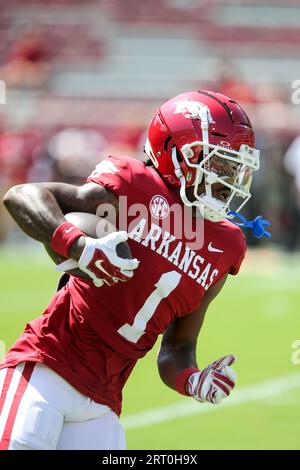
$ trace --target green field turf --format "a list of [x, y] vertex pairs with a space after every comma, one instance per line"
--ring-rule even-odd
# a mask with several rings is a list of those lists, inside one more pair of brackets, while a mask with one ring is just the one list
[[[236, 370], [238, 374], [238, 382], [236, 390], [228, 400], [234, 401], [227, 406], [201, 405], [170, 390], [160, 381], [156, 368], [156, 357], [158, 346], [145, 358], [138, 363], [124, 391], [124, 405], [122, 419], [127, 428], [128, 448], [134, 449], [300, 449], [300, 366], [292, 363], [292, 342], [300, 338], [300, 256], [289, 257], [278, 253], [261, 250], [248, 254], [243, 271], [239, 276], [230, 278], [224, 289], [209, 310], [198, 344], [198, 365], [203, 366], [225, 354], [232, 353], [237, 354]], [[22, 250], [0, 249], [0, 338], [8, 347], [23, 329], [27, 321], [39, 315], [47, 304], [56, 286], [57, 276], [42, 249], [32, 250], [30, 246]], [[181, 414], [173, 413], [175, 404], [184, 406]], [[149, 417], [155, 418], [155, 424], [147, 425]], [[139, 414], [149, 410], [148, 419]], [[251, 391], [250, 386], [263, 385]]]

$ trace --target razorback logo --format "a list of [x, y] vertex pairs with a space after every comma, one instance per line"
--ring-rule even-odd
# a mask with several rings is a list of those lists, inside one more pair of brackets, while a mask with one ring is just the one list
[[210, 124], [215, 122], [212, 117], [209, 107], [200, 102], [194, 101], [181, 101], [175, 103], [176, 107], [174, 114], [183, 114], [183, 116], [189, 119], [201, 119], [206, 118]]
[[101, 175], [104, 174], [114, 174], [120, 172], [120, 171], [114, 164], [111, 160], [106, 159], [97, 164], [95, 169], [94, 170], [91, 175], [92, 177], [96, 177]]

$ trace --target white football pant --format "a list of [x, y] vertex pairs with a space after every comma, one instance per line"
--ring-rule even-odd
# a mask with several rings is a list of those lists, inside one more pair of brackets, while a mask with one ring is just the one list
[[21, 363], [15, 368], [0, 369], [0, 450], [90, 450], [121, 450], [126, 449], [125, 434], [117, 416], [108, 406], [99, 404], [82, 394], [56, 373], [44, 365], [26, 362], [28, 363]]

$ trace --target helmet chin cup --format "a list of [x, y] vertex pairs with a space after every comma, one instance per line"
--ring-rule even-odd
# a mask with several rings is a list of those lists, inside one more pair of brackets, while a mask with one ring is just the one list
[[222, 220], [227, 216], [227, 212], [225, 208], [226, 204], [219, 200], [213, 197], [206, 194], [202, 194], [199, 199], [199, 208], [200, 212], [205, 219], [214, 222], [218, 222]]

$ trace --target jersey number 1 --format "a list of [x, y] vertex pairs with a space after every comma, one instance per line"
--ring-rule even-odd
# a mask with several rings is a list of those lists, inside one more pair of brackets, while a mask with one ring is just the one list
[[161, 277], [155, 285], [156, 289], [149, 295], [144, 304], [135, 316], [133, 324], [131, 325], [127, 323], [122, 326], [118, 331], [118, 333], [129, 341], [135, 343], [140, 339], [145, 332], [145, 329], [148, 322], [153, 316], [161, 300], [169, 296], [172, 291], [176, 288], [180, 281], [182, 275], [175, 271], [171, 271], [161, 275]]

